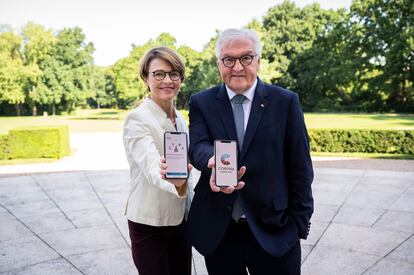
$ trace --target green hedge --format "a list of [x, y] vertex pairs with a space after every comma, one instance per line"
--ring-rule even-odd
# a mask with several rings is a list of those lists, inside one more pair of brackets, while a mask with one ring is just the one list
[[372, 153], [410, 154], [414, 154], [414, 130], [351, 130], [335, 129], [333, 130], [311, 129], [308, 131], [311, 145], [311, 151], [316, 152], [349, 152]]
[[0, 160], [4, 159], [6, 158], [8, 139], [8, 135], [0, 135]]
[[0, 160], [3, 154], [3, 159], [20, 159], [43, 158], [59, 158], [70, 155], [69, 130], [67, 126], [41, 126], [39, 127], [33, 127], [17, 128], [9, 131], [9, 134], [6, 139], [2, 138], [0, 142], [3, 153], [0, 153]]

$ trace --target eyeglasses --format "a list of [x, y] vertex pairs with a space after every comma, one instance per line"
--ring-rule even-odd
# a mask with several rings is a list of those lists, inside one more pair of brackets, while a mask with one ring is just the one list
[[179, 71], [175, 70], [169, 72], [161, 71], [163, 70], [159, 70], [151, 72], [153, 76], [156, 80], [160, 81], [164, 79], [165, 79], [166, 75], [169, 75], [169, 77], [172, 81], [176, 81], [180, 79], [181, 79], [181, 75]]
[[253, 60], [256, 55], [244, 55], [238, 58], [232, 57], [226, 57], [221, 59], [222, 62], [225, 67], [232, 68], [235, 66], [236, 62], [236, 60], [239, 60], [240, 64], [244, 66], [247, 66], [251, 64]]

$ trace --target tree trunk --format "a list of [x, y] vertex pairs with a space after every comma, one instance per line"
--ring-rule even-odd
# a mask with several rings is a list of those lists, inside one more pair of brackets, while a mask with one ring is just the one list
[[54, 102], [52, 105], [52, 115], [55, 116], [56, 114], [56, 106]]
[[15, 106], [16, 114], [17, 116], [21, 116], [21, 108], [20, 103], [16, 103]]
[[32, 110], [32, 116], [37, 116], [37, 109], [36, 105], [33, 105]]

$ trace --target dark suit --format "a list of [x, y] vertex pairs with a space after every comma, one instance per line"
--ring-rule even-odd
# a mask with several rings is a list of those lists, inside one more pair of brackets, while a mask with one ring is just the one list
[[276, 257], [281, 257], [297, 244], [299, 238], [306, 239], [309, 228], [309, 221], [313, 211], [313, 201], [311, 189], [313, 178], [313, 170], [310, 156], [307, 132], [297, 94], [273, 85], [264, 84], [259, 78], [257, 85], [244, 138], [243, 147], [239, 155], [239, 167], [246, 166], [247, 170], [242, 179], [245, 183], [244, 188], [229, 195], [220, 192], [216, 193], [212, 192], [209, 185], [210, 171], [207, 164], [214, 151], [213, 142], [217, 139], [228, 139], [237, 140], [237, 136], [231, 104], [224, 85], [217, 86], [194, 95], [190, 99], [190, 157], [193, 165], [201, 171], [201, 177], [196, 187], [186, 229], [186, 235], [194, 247], [203, 255], [207, 255], [214, 251], [222, 241], [231, 221], [232, 209], [236, 196], [240, 196], [241, 205], [249, 226], [256, 240], [267, 253]]

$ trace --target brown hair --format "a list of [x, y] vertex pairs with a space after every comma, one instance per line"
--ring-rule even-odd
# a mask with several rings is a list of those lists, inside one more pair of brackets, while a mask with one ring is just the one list
[[184, 81], [185, 75], [185, 66], [179, 55], [176, 52], [169, 48], [164, 46], [160, 46], [162, 47], [157, 47], [153, 48], [146, 53], [142, 58], [140, 62], [140, 75], [141, 79], [145, 81], [146, 78], [148, 78], [149, 70], [149, 66], [152, 60], [156, 58], [160, 58], [168, 63], [172, 66], [173, 70], [177, 70], [180, 74], [181, 78], [181, 81]]

